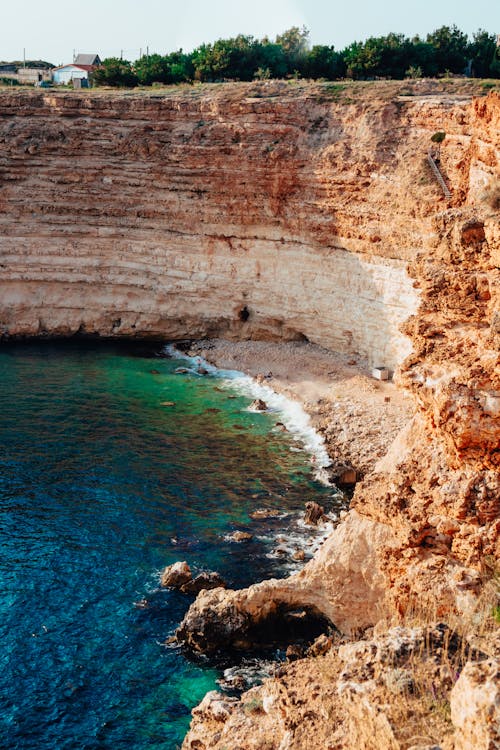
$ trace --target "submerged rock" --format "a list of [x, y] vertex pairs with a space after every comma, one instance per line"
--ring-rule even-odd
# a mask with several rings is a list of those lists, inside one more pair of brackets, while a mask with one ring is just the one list
[[279, 517], [281, 514], [280, 510], [274, 509], [261, 508], [256, 510], [249, 514], [249, 517], [255, 520], [260, 520], [270, 518], [274, 518]]
[[253, 539], [253, 535], [247, 532], [241, 531], [238, 530], [234, 532], [226, 537], [229, 541], [236, 542], [236, 543], [247, 542]]

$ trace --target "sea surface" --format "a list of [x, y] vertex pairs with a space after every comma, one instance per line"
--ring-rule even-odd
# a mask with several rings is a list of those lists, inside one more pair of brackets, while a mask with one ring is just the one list
[[[31, 342], [0, 346], [0, 743], [2, 750], [130, 749], [173, 750], [180, 745], [189, 725], [190, 712], [208, 690], [215, 689], [222, 665], [188, 658], [180, 649], [166, 644], [194, 597], [159, 588], [159, 570], [178, 560], [187, 560], [194, 571], [217, 570], [232, 587], [241, 587], [270, 576], [287, 576], [291, 564], [273, 554], [277, 536], [288, 528], [295, 545], [308, 535], [297, 520], [307, 500], [317, 500], [334, 513], [340, 504], [334, 490], [315, 479], [323, 450], [295, 408], [279, 400], [271, 413], [255, 413], [248, 409], [254, 395], [250, 379], [214, 370], [200, 377], [196, 362], [165, 357], [163, 346], [79, 341]], [[258, 507], [277, 508], [286, 516], [255, 522], [248, 515]], [[237, 528], [254, 533], [252, 542], [237, 545], [226, 537]], [[290, 431], [275, 425], [282, 420]], [[185, 365], [189, 372], [174, 372]]]

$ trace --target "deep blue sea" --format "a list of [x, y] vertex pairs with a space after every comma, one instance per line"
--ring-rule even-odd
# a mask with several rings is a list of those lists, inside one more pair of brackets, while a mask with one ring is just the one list
[[[1, 750], [141, 749], [175, 750], [188, 729], [191, 708], [217, 683], [219, 665], [190, 660], [177, 648], [165, 645], [193, 598], [157, 587], [159, 570], [177, 560], [187, 560], [194, 570], [217, 570], [231, 586], [240, 587], [273, 575], [287, 575], [287, 567], [270, 555], [272, 537], [313, 498], [332, 508], [332, 490], [314, 479], [310, 457], [293, 435], [274, 428], [281, 414], [248, 412], [251, 396], [240, 383], [217, 374], [174, 373], [184, 362], [160, 356], [161, 346], [73, 341], [5, 344], [0, 347], [0, 741]], [[287, 519], [252, 522], [248, 513], [262, 506], [288, 511]], [[255, 536], [247, 545], [231, 543], [224, 536], [236, 529], [250, 530]]]

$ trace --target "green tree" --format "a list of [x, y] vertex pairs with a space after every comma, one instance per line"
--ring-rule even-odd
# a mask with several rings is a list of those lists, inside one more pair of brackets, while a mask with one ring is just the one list
[[131, 64], [129, 61], [114, 57], [107, 58], [103, 61], [101, 66], [93, 72], [92, 77], [93, 82], [98, 85], [106, 85], [116, 87], [133, 87], [137, 85], [138, 79], [132, 68]]
[[468, 57], [468, 37], [454, 25], [452, 27], [444, 26], [427, 35], [427, 42], [433, 46], [435, 50], [437, 69], [439, 73], [444, 73], [447, 71], [454, 73], [462, 73], [466, 69]]
[[438, 71], [438, 68], [436, 60], [436, 51], [433, 45], [422, 40], [417, 36], [412, 39], [410, 52], [411, 58], [411, 65], [414, 68], [420, 68], [422, 75], [431, 77], [436, 75]]
[[161, 57], [158, 53], [142, 57], [134, 63], [133, 68], [141, 85], [150, 85], [155, 82], [169, 84], [192, 80], [193, 74], [193, 70], [190, 56], [185, 54], [180, 50]]
[[364, 77], [365, 71], [363, 57], [364, 46], [362, 42], [353, 42], [341, 53], [346, 69], [346, 76], [355, 80]]
[[371, 78], [375, 77], [392, 78], [403, 78], [411, 66], [417, 68], [418, 64], [413, 61], [413, 44], [401, 34], [391, 33], [386, 36], [380, 37], [370, 37], [364, 43], [356, 42], [350, 45], [343, 53], [348, 76], [354, 78]]
[[342, 76], [345, 71], [345, 67], [343, 59], [341, 55], [335, 51], [333, 46], [315, 45], [307, 54], [303, 64], [304, 74], [310, 78], [324, 78], [332, 80]]
[[292, 74], [296, 71], [301, 72], [306, 56], [309, 45], [309, 30], [304, 26], [301, 28], [294, 26], [277, 36], [275, 41], [282, 49], [287, 62], [288, 73]]
[[384, 77], [400, 79], [404, 78], [409, 67], [412, 63], [412, 44], [404, 35], [395, 33], [390, 33], [384, 37], [380, 37], [377, 41], [380, 48], [380, 60], [377, 75]]
[[473, 34], [473, 40], [469, 47], [468, 51], [471, 63], [473, 77], [488, 77], [494, 73], [494, 65], [496, 50], [496, 38], [494, 34], [489, 34], [484, 30], [480, 29]]
[[270, 77], [283, 77], [288, 70], [286, 57], [281, 46], [270, 42], [267, 38], [259, 41], [250, 36], [239, 35], [234, 38], [217, 40], [214, 44], [204, 44], [194, 50], [191, 57], [195, 78], [200, 81], [235, 80], [251, 81], [259, 70], [261, 75], [268, 70]]
[[287, 60], [285, 54], [281, 45], [270, 42], [266, 37], [259, 42], [256, 50], [257, 64], [257, 69], [260, 68], [263, 70], [269, 69], [270, 77], [275, 78], [281, 78], [285, 77], [288, 69]]
[[212, 44], [204, 44], [193, 51], [192, 58], [196, 79], [202, 81], [212, 81], [228, 79], [251, 80], [257, 68], [255, 50], [255, 40], [251, 37], [241, 35], [231, 39], [220, 39]]
[[169, 67], [165, 57], [155, 54], [142, 57], [134, 63], [134, 70], [141, 85], [150, 85], [154, 82], [161, 82], [166, 83], [169, 71]]

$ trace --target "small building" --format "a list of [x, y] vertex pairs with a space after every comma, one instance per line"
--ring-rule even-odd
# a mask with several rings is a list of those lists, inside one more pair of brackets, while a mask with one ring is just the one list
[[35, 84], [40, 83], [43, 81], [52, 81], [52, 70], [49, 68], [23, 67], [18, 67], [17, 74], [19, 83], [24, 84]]
[[77, 79], [89, 81], [89, 74], [102, 64], [98, 54], [91, 54], [80, 54], [76, 56], [73, 63], [58, 67], [53, 69], [53, 82], [57, 85], [70, 84]]
[[42, 82], [47, 82], [52, 80], [52, 72], [51, 67], [45, 67], [21, 66], [15, 63], [0, 63], [0, 77], [9, 80], [18, 84], [38, 84]]
[[76, 89], [88, 88], [89, 87], [89, 83], [88, 79], [84, 78], [73, 78], [73, 88]]
[[91, 66], [82, 66], [74, 64], [69, 64], [52, 69], [53, 83], [60, 85], [69, 84], [76, 78], [88, 80], [89, 72], [94, 68]]
[[81, 66], [85, 68], [90, 65], [93, 68], [100, 66], [102, 64], [98, 54], [90, 53], [92, 54], [78, 54], [73, 61], [75, 65]]

